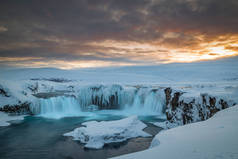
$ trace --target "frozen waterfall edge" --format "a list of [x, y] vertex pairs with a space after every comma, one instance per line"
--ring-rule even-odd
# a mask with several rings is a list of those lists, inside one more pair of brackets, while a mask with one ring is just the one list
[[78, 116], [85, 112], [95, 110], [103, 110], [107, 109], [120, 110], [125, 112], [125, 114], [150, 115], [162, 115], [165, 104], [165, 96], [162, 90], [156, 90], [148, 88], [124, 88], [118, 85], [114, 85], [110, 87], [101, 86], [95, 87], [86, 87], [82, 88], [76, 93], [72, 96], [63, 96], [53, 97], [45, 99], [41, 98], [37, 98], [31, 106], [31, 110], [34, 114], [38, 114], [44, 116], [50, 116], [48, 115], [57, 116]]
[[58, 117], [75, 116], [80, 116], [84, 114], [88, 111], [107, 110], [119, 110], [128, 115], [147, 115], [166, 116], [167, 122], [173, 125], [182, 125], [199, 121], [205, 120], [209, 118], [218, 111], [235, 105], [237, 101], [225, 96], [219, 96], [203, 93], [195, 95], [194, 94], [190, 94], [180, 90], [176, 90], [168, 87], [164, 88], [158, 87], [128, 86], [114, 85], [109, 86], [99, 85], [89, 86], [70, 88], [63, 92], [52, 92], [50, 91], [46, 92], [34, 91], [28, 94], [22, 90], [22, 96], [15, 97], [9, 93], [5, 98], [10, 100], [16, 99], [16, 104], [7, 104], [0, 107], [0, 111], [15, 114], [29, 114], [45, 116], [46, 114]]

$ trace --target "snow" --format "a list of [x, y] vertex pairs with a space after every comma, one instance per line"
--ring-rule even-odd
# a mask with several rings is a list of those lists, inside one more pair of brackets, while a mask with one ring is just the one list
[[238, 80], [238, 71], [237, 73], [238, 66], [237, 59], [238, 61], [238, 56], [233, 58], [220, 60], [200, 62], [190, 63], [164, 64], [160, 65], [148, 66], [135, 66], [121, 67], [99, 68], [84, 69], [70, 70], [63, 70], [52, 68], [36, 68], [14, 69], [0, 69], [1, 79], [22, 80], [51, 78], [66, 78], [69, 80], [80, 82], [81, 85], [90, 84], [88, 85], [97, 84], [122, 84], [137, 85], [141, 84], [145, 85], [158, 84], [173, 84], [175, 83], [189, 86], [195, 83], [199, 85], [203, 85], [205, 83], [206, 86], [210, 85], [214, 85], [214, 82], [219, 83], [217, 82], [225, 81], [230, 83]]
[[0, 112], [0, 127], [3, 126], [8, 126], [11, 124], [8, 122], [18, 120], [24, 120], [25, 115], [24, 117], [24, 115], [18, 116], [10, 116], [7, 114], [3, 112]]
[[137, 116], [132, 116], [130, 117], [119, 120], [113, 121], [100, 121], [102, 122], [95, 121], [91, 121], [83, 123], [83, 127], [76, 128], [74, 131], [64, 134], [64, 136], [72, 136], [74, 141], [75, 140], [79, 140], [81, 143], [85, 143], [85, 147], [89, 148], [98, 149], [103, 148], [104, 144], [116, 142], [121, 142], [131, 138], [140, 137], [147, 137], [152, 136], [142, 130], [148, 126], [139, 120]]
[[[0, 69], [0, 85], [11, 97], [6, 97], [0, 94], [0, 107], [7, 105], [15, 105], [26, 102], [33, 103], [33, 110], [38, 110], [42, 112], [36, 112], [42, 115], [43, 109], [37, 109], [40, 102], [44, 108], [44, 103], [50, 103], [50, 100], [46, 99], [39, 100], [35, 95], [38, 94], [54, 97], [62, 96], [71, 96], [75, 97], [82, 111], [86, 110], [89, 105], [97, 105], [93, 100], [100, 98], [102, 105], [108, 105], [110, 98], [117, 93], [118, 99], [118, 106], [120, 110], [126, 110], [127, 115], [154, 115], [163, 116], [163, 106], [165, 101], [163, 92], [163, 88], [170, 87], [174, 90], [179, 90], [185, 93], [181, 96], [186, 100], [200, 96], [200, 94], [206, 93], [216, 97], [222, 97], [225, 101], [232, 100], [238, 104], [238, 68], [237, 57], [234, 58], [212, 61], [189, 63], [167, 64], [151, 66], [137, 66], [102, 68], [81, 69], [73, 70], [63, 70], [52, 68], [44, 68]], [[51, 79], [65, 79], [65, 82], [56, 82]], [[51, 104], [52, 109], [57, 111], [55, 104]], [[60, 111], [61, 115], [56, 117], [65, 117], [64, 112]], [[62, 107], [68, 106], [64, 103], [61, 103]], [[56, 113], [51, 113], [53, 118]], [[57, 102], [61, 100], [51, 99]], [[74, 104], [72, 110], [74, 110], [76, 104]], [[93, 90], [98, 88], [98, 92]], [[68, 113], [70, 117], [73, 113]]]
[[146, 158], [149, 159], [156, 159], [160, 158], [165, 159], [182, 159], [186, 158], [193, 159], [218, 159], [216, 158], [225, 159], [238, 159], [238, 140], [237, 136], [238, 132], [238, 127], [237, 123], [238, 119], [238, 105], [228, 108], [217, 113], [211, 118], [205, 121], [186, 125], [178, 127], [163, 131], [156, 135], [151, 144], [151, 148], [147, 150], [126, 155], [116, 157], [113, 159], [133, 159], [131, 158], [142, 159]]
[[[7, 97], [0, 93], [0, 107], [7, 105], [14, 105], [26, 102], [32, 103], [31, 107], [32, 111], [42, 116], [49, 118], [59, 118], [69, 116], [89, 116], [91, 121], [104, 113], [109, 113], [113, 115], [131, 116], [132, 115], [155, 115], [158, 117], [164, 117], [163, 110], [165, 99], [163, 92], [163, 88], [171, 87], [173, 91], [178, 90], [184, 92], [180, 99], [187, 101], [194, 99], [199, 99], [195, 102], [201, 102], [200, 94], [208, 94], [228, 101], [232, 100], [238, 104], [238, 57], [212, 61], [189, 63], [166, 64], [151, 66], [137, 66], [102, 68], [81, 69], [75, 70], [65, 70], [49, 68], [0, 69], [0, 88], [7, 92]], [[238, 143], [236, 135], [237, 134], [237, 106], [218, 113], [210, 119], [206, 121], [175, 128], [163, 131], [156, 136], [151, 145], [151, 149], [141, 152], [119, 157], [122, 158], [195, 158], [238, 158], [238, 153], [236, 149]], [[150, 136], [142, 130], [147, 126], [140, 121], [134, 116], [128, 118], [116, 121], [104, 121], [100, 122], [94, 121], [83, 123], [83, 127], [80, 127], [71, 132], [64, 134], [67, 136], [73, 136], [74, 139], [86, 144], [85, 147], [94, 148], [102, 148], [104, 144], [112, 142], [119, 142], [124, 141], [132, 137], [145, 136]], [[119, 110], [98, 110], [97, 106], [92, 102], [92, 98], [100, 97], [102, 104], [107, 105], [111, 97], [116, 94], [118, 95]], [[23, 119], [23, 116], [8, 116], [7, 114], [0, 112], [0, 125], [5, 126], [10, 124], [9, 121]], [[165, 129], [175, 126], [165, 122], [163, 123], [152, 123]], [[51, 98], [43, 99], [36, 98], [36, 94], [41, 94], [52, 95]], [[51, 79], [66, 79], [62, 82], [57, 82]], [[86, 110], [91, 112], [82, 112]], [[94, 89], [98, 89], [95, 93]]]

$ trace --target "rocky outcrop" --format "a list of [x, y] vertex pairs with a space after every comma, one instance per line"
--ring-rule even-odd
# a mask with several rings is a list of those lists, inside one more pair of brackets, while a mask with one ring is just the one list
[[9, 93], [0, 85], [0, 95], [4, 96], [5, 97], [10, 97]]
[[36, 83], [33, 84], [29, 84], [27, 88], [34, 94], [38, 93], [39, 89], [39, 85], [37, 81]]
[[0, 108], [0, 111], [5, 112], [9, 114], [19, 115], [28, 114], [32, 114], [31, 110], [30, 109], [30, 103], [26, 102], [24, 103], [23, 103], [15, 105], [6, 105]]
[[168, 105], [171, 99], [172, 88], [171, 90], [171, 88], [167, 88], [163, 91], [165, 92], [166, 102], [166, 107]]
[[92, 104], [95, 105], [99, 106], [99, 108], [100, 110], [105, 109], [115, 109], [119, 108], [118, 95], [116, 91], [115, 94], [113, 94], [109, 96], [107, 101], [106, 102], [102, 99], [105, 99], [103, 95], [99, 96], [92, 96]]
[[202, 94], [201, 93], [199, 97], [185, 97], [183, 96], [184, 92], [174, 91], [173, 92], [171, 88], [167, 88], [164, 90], [166, 97], [166, 116], [168, 121], [170, 125], [184, 125], [190, 123], [201, 121], [205, 120], [211, 117], [217, 112], [223, 109], [225, 109], [236, 104], [237, 103], [235, 103], [231, 101], [227, 101], [224, 99], [206, 94]]

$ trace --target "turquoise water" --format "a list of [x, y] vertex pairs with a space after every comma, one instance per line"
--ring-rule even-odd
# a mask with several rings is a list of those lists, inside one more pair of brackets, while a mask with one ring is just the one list
[[[81, 123], [90, 120], [114, 120], [123, 118], [123, 116], [117, 115], [111, 115], [103, 113], [103, 114], [97, 116], [77, 117], [72, 117], [57, 119], [51, 119], [40, 117], [31, 116], [25, 117], [25, 120], [19, 123], [14, 123], [10, 126], [6, 127], [0, 127], [0, 159], [77, 159], [97, 159], [110, 157], [133, 152], [142, 150], [147, 149], [152, 139], [153, 138], [140, 138], [132, 139], [128, 141], [122, 143], [118, 143], [106, 145], [103, 149], [99, 150], [94, 150], [84, 149], [83, 144], [76, 141], [74, 141], [70, 138], [61, 135], [65, 133], [71, 131], [77, 127], [79, 127]], [[156, 134], [160, 129], [148, 123], [149, 126], [146, 131], [152, 134]], [[146, 116], [139, 118], [145, 122], [154, 121], [162, 121], [159, 119], [157, 119], [152, 116]]]

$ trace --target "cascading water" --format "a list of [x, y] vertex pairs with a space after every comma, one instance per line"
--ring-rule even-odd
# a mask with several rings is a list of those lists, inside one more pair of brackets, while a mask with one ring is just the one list
[[52, 118], [59, 118], [67, 116], [79, 116], [82, 114], [80, 106], [78, 102], [75, 98], [71, 97], [60, 96], [58, 97], [54, 97], [47, 99], [39, 99], [38, 108], [38, 114], [41, 116]]
[[81, 88], [78, 92], [77, 98], [83, 110], [87, 110], [87, 106], [92, 105], [98, 105], [100, 109], [119, 109], [123, 108], [124, 105], [132, 102], [134, 94], [134, 91], [129, 89], [130, 90], [126, 90], [122, 87], [118, 85], [114, 85], [110, 87], [107, 87], [100, 85], [98, 86], [97, 86]]
[[125, 109], [124, 110], [131, 114], [146, 115], [162, 115], [163, 113], [163, 108], [165, 104], [165, 98], [164, 94], [160, 91], [155, 91], [148, 89], [139, 89], [135, 94], [134, 100], [132, 105], [126, 105]]
[[163, 116], [162, 110], [165, 105], [165, 97], [163, 89], [139, 88], [132, 87], [128, 88], [124, 88], [118, 85], [114, 85], [110, 87], [98, 86], [81, 88], [77, 93], [77, 97], [69, 97], [64, 96], [54, 97], [46, 99], [39, 99], [37, 104], [33, 104], [32, 111], [42, 116], [52, 118], [57, 118], [71, 116], [87, 116], [87, 112], [94, 111], [94, 113], [100, 113], [100, 110], [110, 109], [121, 113], [118, 114], [129, 116], [127, 115], [145, 115], [143, 116], [152, 115]]

